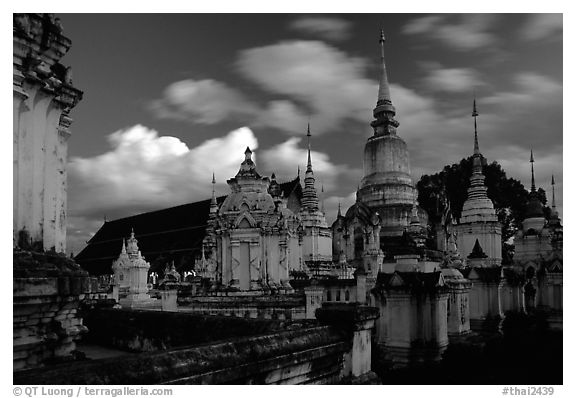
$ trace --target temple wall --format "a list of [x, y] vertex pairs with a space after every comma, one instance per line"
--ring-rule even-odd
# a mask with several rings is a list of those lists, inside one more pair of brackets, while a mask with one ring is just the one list
[[484, 252], [488, 257], [487, 264], [492, 265], [500, 265], [502, 260], [501, 224], [497, 223], [474, 223], [472, 224], [459, 224], [454, 227], [456, 234], [456, 241], [458, 249], [463, 259], [465, 259], [472, 251], [477, 238]]

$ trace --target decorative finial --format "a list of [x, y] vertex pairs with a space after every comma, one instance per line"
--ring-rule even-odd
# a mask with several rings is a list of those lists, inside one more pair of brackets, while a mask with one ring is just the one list
[[379, 39], [381, 54], [381, 73], [379, 87], [378, 97], [377, 101], [377, 105], [384, 103], [391, 104], [391, 100], [390, 91], [387, 74], [384, 51], [385, 38], [383, 28], [380, 33], [380, 39]]
[[216, 184], [215, 178], [215, 174], [213, 171], [212, 186], [212, 191], [211, 204], [211, 208], [217, 205], [216, 197], [215, 192], [215, 182]]
[[473, 106], [473, 111], [472, 115], [474, 118], [474, 153], [475, 155], [479, 155], [480, 153], [478, 141], [477, 126], [477, 116], [479, 115], [477, 111], [476, 103], [476, 99], [474, 97]]
[[134, 229], [132, 226], [131, 231], [131, 239], [134, 239], [135, 235], [134, 233]]
[[311, 152], [311, 141], [310, 143], [311, 138], [310, 127], [310, 123], [308, 123], [307, 131], [308, 143], [308, 151], [307, 168], [307, 172], [311, 172], [312, 171]]
[[300, 174], [300, 165], [298, 165], [297, 168], [297, 175], [299, 178]]
[[554, 175], [552, 175], [551, 183], [552, 187], [552, 208], [554, 209], [556, 208], [555, 197], [555, 184]]
[[122, 240], [122, 248], [121, 252], [122, 254], [126, 254], [126, 243], [124, 237]]
[[341, 203], [339, 200], [338, 205], [338, 209], [337, 218], [340, 218], [341, 216]]
[[535, 192], [536, 190], [535, 186], [534, 169], [534, 163], [533, 150], [531, 149], [530, 161], [531, 165], [531, 192]]
[[252, 151], [251, 151], [249, 147], [247, 147], [245, 151], [245, 160], [251, 160]]

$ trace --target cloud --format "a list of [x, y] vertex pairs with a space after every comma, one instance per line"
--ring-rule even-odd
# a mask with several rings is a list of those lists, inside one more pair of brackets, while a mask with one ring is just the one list
[[[465, 14], [458, 16], [445, 15], [439, 16], [427, 16], [413, 19], [406, 24], [403, 28], [403, 33], [411, 35], [421, 35], [431, 39], [436, 40], [456, 50], [464, 51], [485, 48], [495, 43], [496, 37], [488, 31], [496, 18], [493, 14]], [[457, 21], [451, 22], [457, 17]]]
[[317, 41], [285, 41], [277, 44], [254, 48], [241, 51], [237, 64], [238, 71], [246, 78], [256, 83], [271, 93], [288, 97], [305, 107], [292, 105], [295, 114], [305, 114], [307, 107], [310, 111], [314, 128], [317, 135], [326, 133], [340, 125], [343, 120], [350, 119], [366, 122], [370, 117], [371, 105], [365, 100], [371, 97], [376, 98], [377, 86], [376, 82], [364, 77], [367, 66], [366, 60], [353, 57], [323, 42]]
[[195, 80], [189, 79], [172, 83], [164, 90], [163, 97], [154, 101], [149, 106], [157, 117], [164, 118], [186, 120], [201, 124], [212, 125], [227, 119], [245, 120], [250, 119], [258, 114], [258, 106], [246, 98], [243, 94], [221, 82], [210, 79], [202, 80]]
[[309, 119], [309, 113], [289, 100], [275, 100], [268, 102], [266, 107], [259, 114], [252, 124], [255, 127], [273, 127], [288, 133], [302, 134], [304, 130], [304, 123]]
[[440, 91], [456, 93], [469, 93], [476, 87], [483, 84], [477, 71], [471, 68], [445, 68], [438, 64], [432, 63], [427, 63], [423, 68], [427, 70], [427, 74], [423, 81], [424, 85], [430, 89], [436, 91]]
[[243, 159], [246, 146], [256, 150], [258, 143], [252, 131], [244, 127], [230, 132], [225, 136], [207, 140], [192, 149], [178, 138], [161, 135], [156, 131], [140, 124], [111, 133], [108, 137], [111, 148], [108, 152], [94, 157], [72, 157], [69, 163], [69, 218], [68, 233], [69, 251], [77, 252], [83, 248], [84, 244], [101, 225], [105, 217], [110, 220], [149, 211], [210, 198], [212, 188], [211, 181], [212, 171], [216, 176], [216, 191], [218, 195], [226, 194], [230, 191], [224, 181], [236, 174]]
[[341, 18], [329, 17], [301, 17], [292, 21], [289, 26], [292, 30], [316, 36], [320, 38], [328, 40], [341, 41], [348, 39], [350, 37], [351, 23]]
[[[298, 166], [300, 166], [302, 181], [306, 169], [307, 159], [307, 149], [298, 147], [303, 138], [293, 137], [286, 141], [272, 147], [261, 151], [260, 159], [262, 163], [262, 167], [270, 173], [275, 172], [278, 177], [285, 176], [288, 178], [295, 176]], [[358, 178], [360, 174], [359, 170], [350, 169], [345, 166], [334, 164], [330, 159], [328, 154], [312, 150], [311, 156], [317, 191], [319, 193], [323, 184], [325, 192], [327, 192], [338, 188], [338, 184], [346, 175]]]
[[246, 146], [256, 149], [258, 142], [250, 129], [242, 128], [232, 131], [225, 136], [208, 140], [196, 147], [190, 148], [176, 137], [160, 136], [158, 132], [141, 125], [136, 125], [113, 133], [107, 136], [112, 150], [98, 156], [87, 158], [73, 157], [69, 164], [71, 187], [70, 197], [71, 215], [102, 218], [105, 214], [110, 219], [178, 204], [191, 202], [208, 198], [211, 191], [211, 175], [214, 170], [221, 188], [226, 178], [236, 174]]
[[563, 26], [563, 18], [562, 14], [530, 14], [525, 23], [521, 28], [518, 35], [524, 40], [529, 41], [533, 41], [551, 38], [562, 38]]

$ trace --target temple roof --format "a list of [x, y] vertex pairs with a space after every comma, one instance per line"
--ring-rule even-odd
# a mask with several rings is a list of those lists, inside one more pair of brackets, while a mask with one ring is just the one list
[[[76, 262], [93, 275], [112, 274], [111, 266], [113, 261], [117, 259], [122, 247], [123, 239], [130, 236], [132, 228], [138, 233], [138, 244], [142, 254], [151, 263], [162, 254], [180, 258], [184, 256], [189, 256], [193, 258], [200, 254], [202, 244], [205, 234], [210, 209], [211, 199], [200, 201], [105, 222], [89, 241], [87, 246], [75, 257]], [[297, 197], [301, 199], [301, 189], [298, 177], [293, 180], [279, 185], [286, 198], [294, 191]], [[226, 196], [221, 196], [216, 198], [218, 205], [222, 204]]]

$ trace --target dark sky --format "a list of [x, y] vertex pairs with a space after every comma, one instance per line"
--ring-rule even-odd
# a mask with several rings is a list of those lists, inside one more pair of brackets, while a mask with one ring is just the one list
[[69, 249], [77, 253], [104, 220], [208, 198], [212, 171], [216, 173], [218, 195], [229, 192], [225, 180], [235, 175], [247, 144], [252, 147], [260, 174], [276, 173], [280, 180], [292, 179], [306, 162], [305, 125], [311, 122], [314, 171], [319, 185], [324, 184], [324, 202], [329, 223], [334, 217], [338, 202], [349, 207], [362, 173], [362, 155], [376, 99], [379, 64], [378, 34], [381, 26], [387, 35], [386, 62], [401, 135], [409, 146], [414, 181], [471, 154], [473, 141], [472, 99], [475, 93], [478, 102], [480, 149], [489, 161], [497, 160], [509, 175], [529, 186], [529, 149], [534, 148], [536, 183], [549, 192], [551, 174], [555, 174], [557, 204], [562, 215], [562, 17], [558, 14], [462, 14], [440, 15], [408, 14], [337, 14], [325, 15], [267, 14], [58, 14], [73, 46], [62, 62], [73, 67], [74, 84], [84, 92], [84, 100], [71, 112], [74, 120], [69, 146]]

